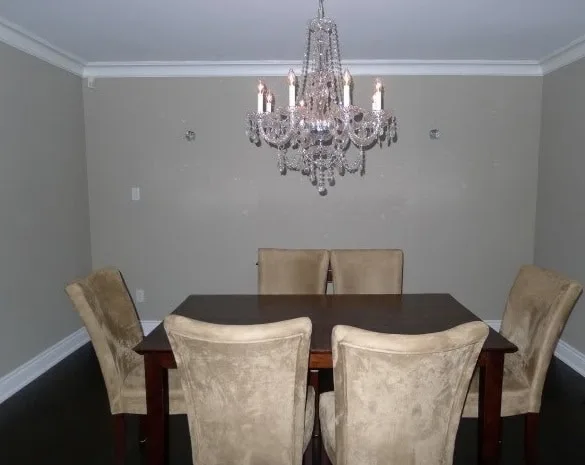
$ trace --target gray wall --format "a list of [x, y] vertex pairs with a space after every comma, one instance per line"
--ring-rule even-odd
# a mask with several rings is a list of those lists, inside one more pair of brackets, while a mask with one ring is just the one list
[[91, 269], [86, 165], [84, 155], [84, 129], [81, 79], [4, 44], [0, 44], [0, 212], [2, 216], [0, 239], [0, 377], [65, 337], [81, 326], [79, 318], [74, 312], [63, 290], [66, 281]]
[[[367, 176], [345, 175], [322, 199], [311, 185], [296, 172], [283, 177], [278, 173], [273, 150], [250, 145], [244, 133], [246, 112], [256, 107], [255, 78], [173, 78], [97, 79], [95, 89], [84, 88], [84, 94], [93, 266], [118, 265], [132, 290], [139, 287], [146, 291], [146, 302], [137, 306], [143, 319], [161, 319], [190, 293], [255, 293], [257, 247], [399, 247], [405, 249], [405, 292], [449, 292], [484, 318], [500, 319], [509, 287], [520, 264], [533, 261], [542, 78], [517, 77], [385, 77], [386, 107], [395, 110], [400, 126], [398, 143], [389, 148], [376, 148], [367, 154]], [[370, 106], [373, 78], [357, 77], [355, 103]], [[285, 78], [268, 80], [281, 103], [287, 102]], [[198, 135], [194, 143], [185, 142], [182, 133], [192, 127]], [[131, 186], [140, 186], [143, 199], [131, 202]], [[436, 142], [428, 139], [430, 129], [439, 128], [444, 136]]]
[[[544, 77], [542, 122], [540, 152], [535, 257], [536, 264], [554, 269], [585, 284], [585, 217], [583, 207], [585, 196], [585, 183], [582, 176], [585, 171], [585, 58], [564, 67]], [[567, 342], [582, 352], [585, 352], [585, 297], [581, 297], [574, 310], [562, 337]]]

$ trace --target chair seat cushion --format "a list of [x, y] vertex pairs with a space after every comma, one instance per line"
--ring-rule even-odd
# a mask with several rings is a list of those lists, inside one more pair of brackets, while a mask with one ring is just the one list
[[[502, 393], [502, 397], [501, 416], [511, 416], [528, 413], [530, 410], [530, 388], [528, 380], [524, 374], [525, 370], [521, 369], [522, 363], [520, 355], [516, 353], [506, 355], [504, 367], [504, 373]], [[469, 417], [474, 418], [478, 416], [479, 376], [479, 371], [476, 369], [470, 385], [462, 415], [464, 417]]]
[[319, 415], [322, 439], [325, 450], [332, 464], [335, 465], [335, 400], [334, 391], [326, 392], [320, 395], [319, 406]]
[[[111, 412], [113, 413], [146, 414], [146, 400], [144, 363], [142, 363], [130, 371], [128, 375], [124, 380], [122, 391], [123, 405], [123, 412]], [[169, 414], [186, 414], [186, 407], [180, 377], [177, 369], [168, 369], [169, 391]]]

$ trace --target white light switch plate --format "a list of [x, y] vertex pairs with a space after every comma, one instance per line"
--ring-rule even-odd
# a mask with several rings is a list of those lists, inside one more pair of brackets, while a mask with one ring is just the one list
[[140, 188], [138, 187], [132, 187], [132, 200], [135, 201], [140, 200]]
[[143, 289], [136, 289], [136, 301], [139, 303], [141, 303], [145, 301], [145, 294]]

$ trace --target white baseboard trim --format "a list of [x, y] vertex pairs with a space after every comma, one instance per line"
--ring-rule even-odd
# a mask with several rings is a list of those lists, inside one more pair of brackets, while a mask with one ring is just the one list
[[141, 320], [141, 324], [143, 329], [144, 334], [146, 335], [148, 334], [153, 330], [160, 324], [162, 320]]
[[[85, 328], [81, 328], [55, 344], [17, 368], [0, 378], [0, 404], [1, 404], [58, 363], [85, 344], [91, 340]], [[154, 320], [145, 320], [141, 321], [145, 335], [147, 334], [160, 324], [160, 321]]]
[[[40, 376], [69, 355], [89, 341], [89, 337], [85, 328], [81, 328], [0, 379], [0, 404]], [[555, 356], [585, 378], [585, 355], [561, 339], [555, 351]], [[151, 333], [161, 322], [160, 320], [142, 320], [141, 323], [145, 334]], [[488, 325], [498, 332], [500, 328], [501, 320], [485, 320]]]
[[0, 378], [0, 404], [16, 393], [83, 345], [89, 341], [89, 336], [85, 328], [81, 328], [55, 344], [6, 375]]
[[555, 351], [555, 356], [582, 376], [585, 377], [585, 355], [564, 341], [560, 340]]
[[[563, 340], [559, 340], [554, 355], [560, 360], [579, 374], [585, 378], [585, 355]], [[486, 323], [491, 327], [497, 331], [499, 331], [501, 324], [501, 320], [486, 320]]]
[[484, 320], [490, 327], [496, 331], [499, 331], [500, 329], [501, 324], [501, 320]]

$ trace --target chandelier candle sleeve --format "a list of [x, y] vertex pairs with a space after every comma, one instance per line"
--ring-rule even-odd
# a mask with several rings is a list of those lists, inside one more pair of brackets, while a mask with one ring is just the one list
[[295, 107], [295, 75], [293, 70], [291, 69], [289, 72], [288, 78], [289, 82], [289, 107], [291, 108]]
[[350, 83], [351, 77], [349, 72], [346, 68], [344, 75], [344, 107], [348, 108], [351, 104], [350, 87]]
[[382, 96], [381, 94], [382, 84], [379, 78], [378, 80], [377, 78], [375, 88], [375, 92], [373, 98], [373, 111], [381, 111], [382, 109]]
[[261, 80], [260, 82], [259, 80], [258, 87], [257, 110], [258, 113], [263, 113], [264, 109], [264, 85]]
[[272, 111], [273, 94], [269, 91], [268, 91], [266, 99], [266, 113], [271, 113]]

